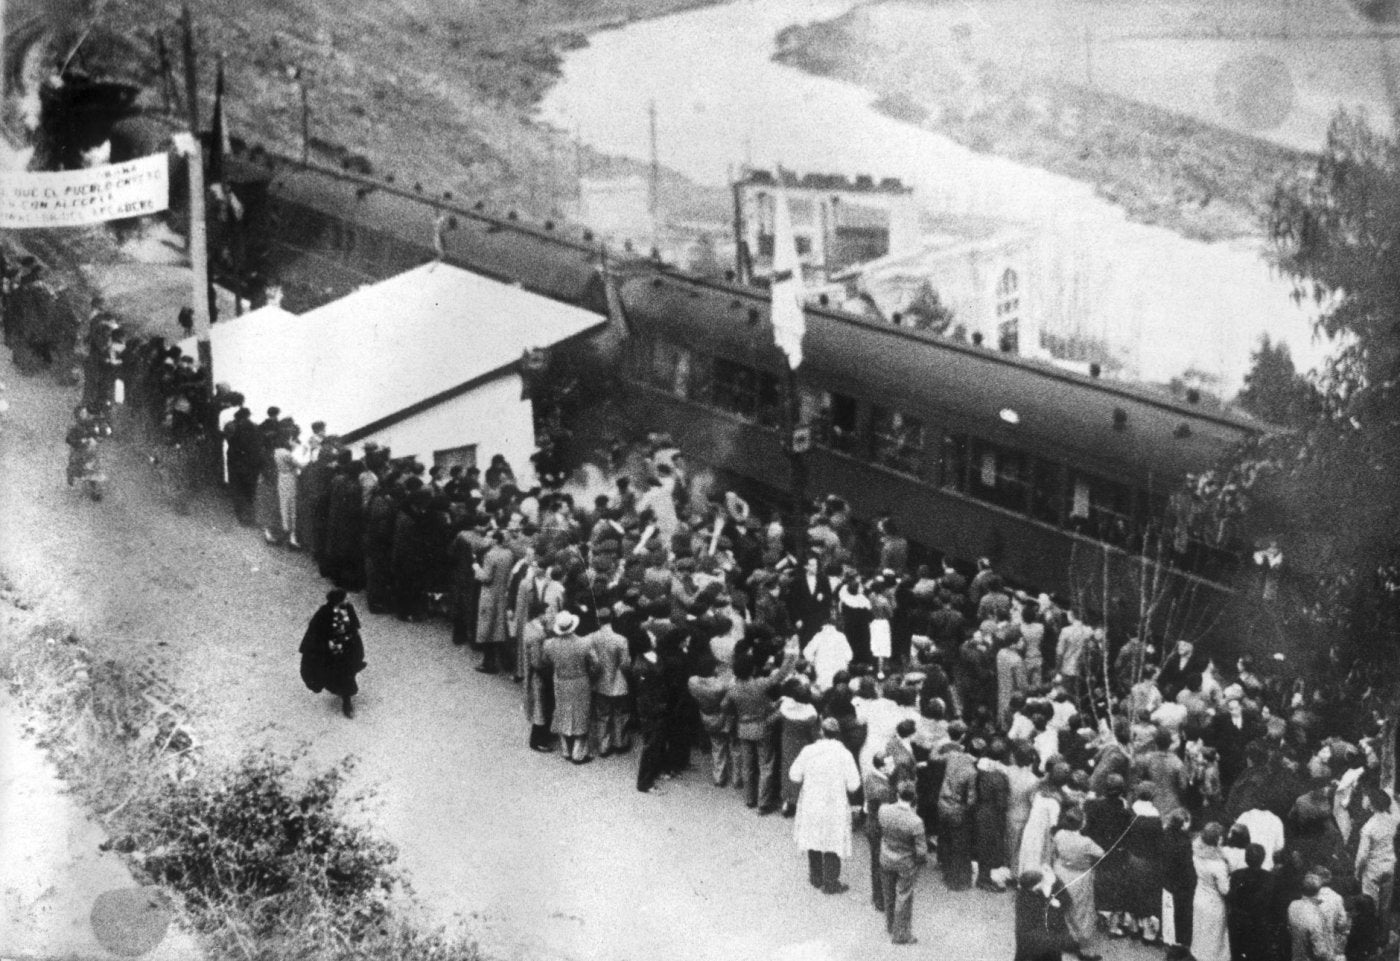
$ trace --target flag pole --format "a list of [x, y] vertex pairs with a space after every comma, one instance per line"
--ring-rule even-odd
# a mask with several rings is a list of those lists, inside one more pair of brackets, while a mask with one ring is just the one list
[[774, 329], [775, 342], [782, 352], [785, 363], [784, 390], [784, 450], [789, 460], [793, 508], [793, 542], [797, 556], [805, 563], [807, 543], [807, 497], [808, 475], [806, 457], [807, 441], [799, 442], [798, 434], [801, 416], [801, 404], [797, 373], [802, 357], [802, 342], [805, 335], [805, 306], [802, 301], [802, 266], [797, 252], [790, 211], [784, 188], [782, 167], [779, 163], [776, 167], [773, 270], [770, 283], [770, 321]]

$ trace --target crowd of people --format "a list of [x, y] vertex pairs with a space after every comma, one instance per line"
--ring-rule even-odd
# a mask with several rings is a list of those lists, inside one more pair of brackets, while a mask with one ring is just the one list
[[[896, 943], [913, 943], [915, 881], [925, 861], [935, 860], [945, 888], [1015, 892], [1021, 957], [1098, 956], [1105, 938], [1133, 938], [1202, 960], [1380, 958], [1391, 931], [1397, 818], [1380, 778], [1377, 720], [1343, 732], [1329, 727], [1325, 697], [1244, 657], [1223, 666], [1185, 639], [1108, 638], [1100, 626], [1055, 598], [1011, 590], [985, 558], [968, 572], [954, 564], [910, 565], [910, 546], [887, 517], [864, 539], [840, 497], [815, 504], [800, 542], [779, 516], [764, 519], [732, 493], [693, 505], [683, 467], [664, 438], [654, 438], [644, 467], [581, 510], [568, 493], [521, 486], [499, 457], [488, 470], [432, 471], [369, 444], [358, 457], [316, 425], [307, 446], [272, 413], [260, 426], [241, 413], [230, 430], [230, 479], [244, 451], [293, 451], [278, 464], [296, 483], [266, 486], [300, 505], [277, 513], [268, 539], [303, 547], [340, 590], [364, 591], [370, 612], [451, 622], [451, 639], [480, 653], [479, 671], [506, 674], [521, 683], [531, 748], [580, 764], [637, 750], [635, 786], [648, 794], [694, 768], [760, 814], [790, 817], [814, 887], [833, 895], [850, 890], [843, 871], [863, 833], [870, 866], [869, 895]], [[235, 500], [246, 511], [265, 475], [249, 470]]]
[[334, 588], [303, 642], [303, 678], [342, 697], [347, 717], [363, 660], [359, 618], [347, 596], [362, 591], [369, 613], [450, 623], [452, 641], [480, 654], [478, 670], [520, 683], [530, 748], [580, 764], [637, 750], [635, 788], [648, 794], [693, 769], [760, 815], [789, 816], [813, 887], [834, 896], [851, 890], [844, 870], [864, 836], [870, 904], [883, 913], [892, 942], [914, 943], [916, 878], [934, 860], [946, 889], [1014, 893], [1018, 961], [1072, 954], [1093, 961], [1106, 938], [1134, 938], [1201, 961], [1373, 961], [1394, 948], [1397, 813], [1379, 769], [1379, 718], [1336, 724], [1327, 692], [1246, 657], [1222, 664], [1184, 638], [1114, 637], [1062, 599], [1012, 590], [990, 562], [920, 564], [891, 516], [863, 529], [840, 496], [812, 503], [804, 525], [761, 514], [735, 495], [694, 497], [683, 461], [667, 438], [651, 437], [643, 464], [581, 507], [569, 493], [522, 482], [499, 454], [486, 469], [428, 467], [369, 442], [354, 450], [314, 422], [308, 434], [274, 407], [259, 423], [233, 391], [210, 392], [193, 361], [159, 339], [128, 342], [95, 303], [79, 427], [106, 422], [115, 403], [141, 435], [174, 450], [225, 448], [225, 480], [238, 518], [272, 543], [308, 553]]

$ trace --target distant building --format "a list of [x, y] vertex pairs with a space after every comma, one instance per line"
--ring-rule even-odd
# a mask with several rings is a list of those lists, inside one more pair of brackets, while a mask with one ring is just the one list
[[911, 248], [864, 264], [831, 279], [842, 283], [849, 296], [863, 296], [873, 303], [884, 317], [903, 326], [916, 327], [1010, 353], [1035, 357], [1046, 356], [1040, 338], [1040, 318], [1030, 283], [1033, 237], [1018, 227], [971, 218], [957, 218], [937, 225], [939, 229], [924, 234]]
[[[800, 177], [791, 171], [781, 170], [782, 186], [790, 208], [799, 260], [809, 281], [821, 282], [851, 266], [909, 249], [920, 239], [919, 216], [911, 189], [895, 178], [876, 180], [869, 176], [848, 177], [828, 174], [809, 174]], [[771, 171], [748, 169], [733, 186], [735, 207], [735, 241], [747, 247], [754, 278], [771, 274], [774, 243], [774, 210], [778, 180]]]

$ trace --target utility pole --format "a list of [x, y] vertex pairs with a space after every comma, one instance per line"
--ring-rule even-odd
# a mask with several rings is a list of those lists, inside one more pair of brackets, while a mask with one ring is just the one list
[[1084, 29], [1086, 85], [1089, 87], [1094, 87], [1093, 39], [1090, 25], [1086, 25]]
[[649, 209], [652, 223], [653, 246], [659, 246], [659, 161], [657, 127], [657, 115], [655, 99], [651, 99], [649, 103], [650, 149], [650, 156], [651, 162], [650, 173]]
[[302, 160], [303, 165], [309, 163], [310, 117], [308, 85], [304, 76], [298, 67], [298, 80], [300, 92], [301, 118]]
[[575, 192], [575, 198], [578, 210], [577, 216], [582, 216], [583, 208], [583, 192], [584, 164], [583, 147], [581, 137], [581, 130], [576, 130], [574, 142]]
[[194, 333], [196, 338], [200, 365], [207, 374], [207, 382], [211, 391], [215, 382], [211, 344], [210, 288], [208, 266], [204, 176], [202, 152], [197, 134], [193, 132], [186, 134], [177, 132], [173, 137], [176, 151], [186, 157], [189, 189], [189, 218], [188, 240], [192, 278], [192, 307], [194, 315]]

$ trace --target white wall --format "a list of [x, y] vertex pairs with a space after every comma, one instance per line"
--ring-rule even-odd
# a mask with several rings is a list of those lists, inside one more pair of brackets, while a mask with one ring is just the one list
[[529, 459], [535, 450], [531, 401], [521, 400], [521, 380], [518, 374], [510, 373], [491, 381], [460, 397], [439, 405], [366, 438], [389, 447], [393, 457], [414, 455], [423, 465], [432, 466], [434, 451], [475, 444], [477, 448], [477, 465], [484, 472], [494, 454], [503, 453], [522, 486], [534, 484], [534, 473]]

